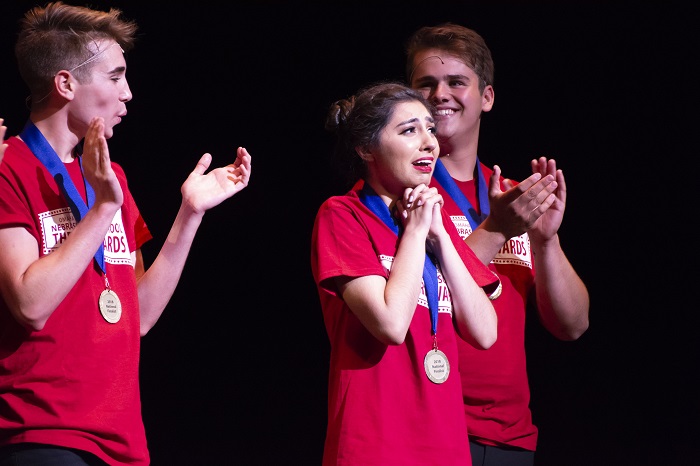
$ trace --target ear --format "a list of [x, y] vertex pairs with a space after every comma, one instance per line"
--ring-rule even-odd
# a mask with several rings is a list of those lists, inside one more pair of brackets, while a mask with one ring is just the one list
[[357, 153], [365, 162], [369, 162], [374, 161], [374, 157], [371, 150], [366, 147], [362, 146], [357, 146], [355, 149]]
[[54, 77], [54, 87], [60, 96], [68, 100], [73, 100], [74, 94], [76, 83], [75, 79], [70, 72], [65, 70], [60, 70]]
[[491, 85], [487, 85], [484, 90], [482, 94], [482, 112], [489, 112], [492, 108], [494, 103], [495, 97], [495, 93], [493, 88]]

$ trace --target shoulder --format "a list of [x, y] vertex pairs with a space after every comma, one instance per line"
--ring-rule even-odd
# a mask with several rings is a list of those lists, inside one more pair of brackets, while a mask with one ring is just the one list
[[124, 170], [122, 166], [118, 163], [113, 161], [111, 163], [112, 168], [117, 175], [118, 177], [126, 179], [126, 175]]
[[361, 208], [363, 205], [358, 196], [356, 191], [351, 191], [345, 194], [329, 197], [322, 203], [319, 209], [319, 212], [339, 209], [340, 210], [344, 210], [353, 211]]

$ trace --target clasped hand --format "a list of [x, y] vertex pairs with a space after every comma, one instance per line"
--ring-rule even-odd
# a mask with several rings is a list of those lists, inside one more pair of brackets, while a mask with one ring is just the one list
[[446, 232], [442, 220], [441, 208], [444, 204], [443, 198], [436, 188], [421, 184], [413, 188], [406, 188], [401, 199], [397, 200], [396, 205], [396, 210], [402, 222], [404, 230], [415, 228], [424, 230], [429, 247], [431, 241], [439, 239], [440, 236]]

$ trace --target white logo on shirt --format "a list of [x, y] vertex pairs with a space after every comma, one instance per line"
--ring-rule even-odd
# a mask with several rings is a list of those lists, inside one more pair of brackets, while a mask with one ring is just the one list
[[[39, 214], [43, 244], [43, 254], [46, 255], [58, 249], [76, 227], [77, 223], [70, 209], [66, 207]], [[114, 216], [104, 240], [104, 255], [106, 263], [115, 264], [124, 264], [133, 265], [124, 228], [121, 209]]]
[[[532, 261], [530, 240], [528, 234], [524, 233], [525, 234], [509, 239], [491, 262], [495, 264], [503, 264], [518, 265], [532, 268]], [[450, 216], [455, 225], [460, 236], [463, 240], [472, 233], [472, 229], [466, 217], [464, 216]]]
[[[452, 314], [452, 307], [449, 289], [441, 273], [439, 266], [437, 268], [438, 298], [438, 312]], [[379, 259], [386, 271], [390, 274], [391, 267], [393, 263], [394, 257], [379, 254]], [[418, 299], [418, 303], [426, 308], [429, 307], [425, 290], [425, 285], [422, 281], [421, 290]]]

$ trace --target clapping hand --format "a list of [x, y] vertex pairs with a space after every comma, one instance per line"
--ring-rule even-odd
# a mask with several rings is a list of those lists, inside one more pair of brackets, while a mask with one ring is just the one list
[[489, 229], [502, 232], [506, 239], [518, 236], [532, 229], [539, 219], [552, 205], [556, 199], [555, 192], [558, 186], [554, 175], [546, 170], [535, 169], [533, 164], [533, 175], [513, 187], [511, 180], [505, 179], [504, 184], [506, 191], [501, 191], [500, 180], [501, 171], [499, 166], [495, 164], [489, 186], [489, 204], [490, 212], [488, 217]]
[[119, 208], [123, 202], [123, 193], [115, 173], [112, 168], [107, 142], [104, 134], [105, 126], [103, 117], [96, 117], [91, 120], [84, 140], [82, 158], [82, 167], [84, 175], [95, 193], [95, 204], [108, 203], [113, 203]]
[[183, 184], [181, 190], [184, 202], [195, 212], [202, 213], [236, 194], [247, 186], [251, 175], [251, 156], [245, 148], [238, 147], [235, 162], [226, 166], [214, 169], [205, 174], [211, 163], [212, 159], [211, 154], [206, 153], [201, 157], [196, 166]]
[[543, 178], [547, 177], [551, 177], [556, 180], [552, 184], [557, 187], [550, 196], [552, 200], [547, 209], [542, 213], [528, 230], [528, 234], [533, 241], [538, 242], [546, 242], [557, 234], [558, 230], [562, 223], [566, 202], [566, 186], [562, 170], [558, 170], [554, 159], [548, 159], [543, 156], [538, 159], [532, 159], [531, 164], [533, 174], [540, 174]]

